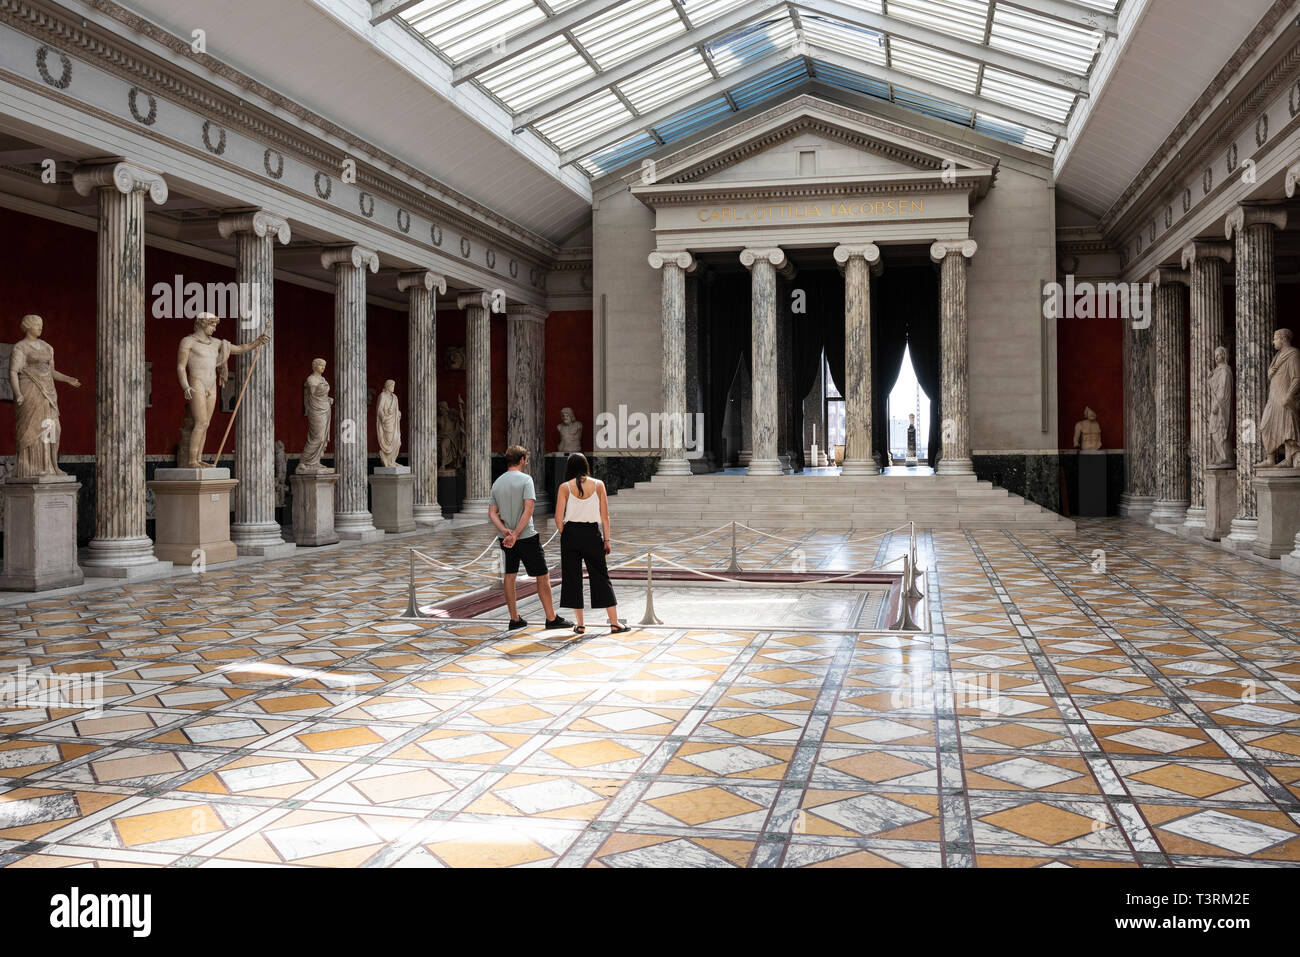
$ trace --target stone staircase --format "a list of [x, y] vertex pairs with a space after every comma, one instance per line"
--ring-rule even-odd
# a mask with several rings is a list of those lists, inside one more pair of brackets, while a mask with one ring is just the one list
[[814, 527], [890, 528], [912, 521], [924, 529], [963, 529], [986, 528], [1040, 529], [1066, 535], [1074, 534], [1075, 522], [973, 476], [883, 476], [846, 478], [839, 476], [753, 476], [708, 474], [688, 476], [656, 476], [610, 497], [610, 510], [614, 524], [629, 523], [653, 526], [698, 526], [706, 529], [735, 520], [756, 528]]

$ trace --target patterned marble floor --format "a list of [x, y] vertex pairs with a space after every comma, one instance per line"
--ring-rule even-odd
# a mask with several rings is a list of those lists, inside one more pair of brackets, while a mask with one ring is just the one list
[[[916, 866], [1298, 866], [1300, 858], [1300, 607], [1294, 578], [1119, 520], [1082, 520], [1077, 538], [995, 531], [933, 533], [920, 541], [935, 633], [909, 636], [765, 633], [757, 620], [706, 631], [638, 630], [625, 637], [530, 630], [505, 637], [489, 625], [404, 622], [407, 549], [413, 543], [449, 562], [469, 560], [488, 540], [484, 528], [450, 531], [0, 608], [0, 684], [20, 673], [102, 680], [102, 713], [48, 706], [0, 709], [0, 867], [133, 866]], [[749, 541], [747, 567], [860, 568], [902, 553], [904, 536], [847, 545], [848, 533], [783, 530], [784, 540]], [[662, 553], [698, 567], [725, 567], [731, 537], [621, 528], [625, 538], [674, 541]], [[422, 575], [421, 601], [457, 594], [480, 581], [454, 573]]]

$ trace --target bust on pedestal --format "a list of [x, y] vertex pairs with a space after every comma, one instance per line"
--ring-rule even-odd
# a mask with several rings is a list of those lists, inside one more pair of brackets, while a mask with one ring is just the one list
[[79, 585], [85, 579], [77, 561], [76, 534], [77, 494], [81, 483], [58, 468], [58, 450], [61, 428], [55, 381], [80, 388], [80, 380], [55, 371], [53, 348], [41, 339], [44, 319], [37, 315], [26, 315], [20, 323], [26, 337], [15, 345], [10, 358], [9, 381], [14, 397], [16, 421], [16, 462], [14, 471], [3, 486], [5, 523], [4, 566], [0, 590], [39, 591]]
[[295, 543], [300, 546], [318, 546], [336, 543], [340, 540], [334, 527], [334, 489], [339, 477], [335, 471], [322, 465], [321, 458], [328, 440], [333, 401], [329, 394], [330, 387], [323, 375], [327, 363], [321, 357], [312, 361], [312, 371], [303, 385], [303, 405], [308, 424], [308, 436], [295, 473], [290, 479], [292, 491], [292, 521]]
[[371, 510], [375, 526], [389, 534], [414, 531], [413, 494], [414, 480], [409, 468], [396, 464], [400, 445], [400, 410], [395, 391], [395, 380], [388, 379], [376, 402], [376, 432], [382, 466], [376, 468], [370, 477], [371, 495]]

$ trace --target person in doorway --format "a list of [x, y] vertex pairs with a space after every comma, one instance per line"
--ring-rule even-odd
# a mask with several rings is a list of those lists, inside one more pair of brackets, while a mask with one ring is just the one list
[[610, 634], [621, 634], [633, 630], [618, 620], [616, 600], [607, 569], [606, 557], [611, 551], [610, 521], [605, 487], [602, 481], [591, 478], [588, 461], [579, 451], [568, 455], [564, 482], [556, 493], [555, 524], [561, 535], [561, 566], [562, 572], [561, 607], [573, 609], [576, 621], [575, 634], [585, 633], [582, 570], [584, 562], [590, 583], [592, 609], [605, 609], [611, 626]]
[[522, 446], [512, 445], [506, 451], [507, 471], [494, 482], [490, 495], [489, 518], [501, 534], [500, 545], [504, 553], [504, 595], [510, 617], [508, 630], [513, 631], [526, 627], [528, 623], [519, 616], [516, 601], [516, 578], [521, 560], [529, 575], [535, 579], [538, 595], [547, 618], [545, 628], [549, 629], [567, 628], [573, 623], [555, 614], [548, 568], [540, 539], [532, 520], [536, 497], [534, 481], [527, 471], [528, 453]]

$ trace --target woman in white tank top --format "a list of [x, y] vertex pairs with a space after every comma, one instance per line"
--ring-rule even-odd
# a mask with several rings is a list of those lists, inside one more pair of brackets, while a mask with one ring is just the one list
[[610, 521], [604, 483], [590, 477], [588, 461], [581, 453], [573, 453], [567, 459], [565, 481], [557, 491], [554, 522], [561, 535], [561, 558], [562, 576], [560, 606], [573, 609], [576, 622], [575, 633], [584, 634], [582, 568], [585, 563], [591, 591], [591, 607], [605, 609], [611, 626], [611, 635], [632, 631], [618, 619], [616, 602], [605, 559], [611, 550]]

